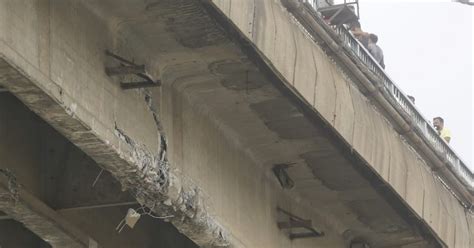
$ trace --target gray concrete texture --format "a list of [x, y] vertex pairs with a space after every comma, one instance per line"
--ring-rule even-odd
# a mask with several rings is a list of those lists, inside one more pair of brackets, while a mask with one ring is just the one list
[[[3, 43], [5, 49], [4, 58], [15, 60], [16, 69], [5, 63], [2, 67], [2, 83], [21, 99], [33, 110], [58, 129], [67, 137], [90, 155], [100, 164], [111, 171], [120, 180], [123, 185], [137, 191], [142, 190], [146, 193], [152, 192], [159, 197], [149, 196], [154, 202], [144, 202], [150, 206], [164, 197], [159, 196], [160, 190], [155, 189], [157, 182], [150, 182], [151, 186], [146, 185], [149, 178], [142, 179], [141, 171], [134, 167], [127, 168], [122, 159], [130, 162], [130, 166], [137, 166], [147, 155], [135, 156], [128, 142], [136, 139], [144, 151], [138, 152], [158, 154], [159, 140], [156, 136], [153, 142], [146, 142], [155, 134], [159, 134], [150, 107], [145, 100], [145, 92], [123, 92], [103, 74], [104, 57], [100, 58], [100, 66], [91, 62], [98, 56], [103, 56], [103, 49], [108, 46], [98, 46], [108, 33], [102, 29], [101, 20], [93, 17], [80, 4], [68, 3], [56, 3], [49, 6], [43, 6], [47, 2], [41, 2], [40, 7], [48, 10], [52, 13], [44, 13], [42, 9], [36, 9], [36, 4], [32, 6], [32, 16], [49, 15], [52, 29], [50, 39], [45, 45], [48, 48], [38, 47], [37, 49], [50, 49], [48, 60], [39, 62], [48, 64], [48, 70], [42, 71], [43, 66], [30, 65], [28, 57], [35, 57], [36, 52], [26, 51], [25, 57], [16, 52], [22, 53], [20, 48], [16, 51], [9, 44]], [[169, 175], [170, 185], [167, 193], [173, 202], [174, 214], [187, 211], [189, 216], [177, 216], [174, 224], [199, 244], [214, 245], [223, 237], [219, 230], [214, 233], [212, 221], [205, 218], [206, 210], [199, 205], [202, 198], [206, 198], [194, 184], [180, 186], [191, 180]], [[235, 206], [235, 201], [247, 204], [264, 204], [266, 208], [261, 210], [264, 214], [260, 215], [265, 221], [268, 228], [262, 227], [253, 230], [247, 225], [231, 228], [250, 235], [247, 246], [260, 246], [252, 242], [262, 241], [261, 247], [287, 246], [290, 242], [284, 233], [279, 232], [274, 221], [276, 204], [269, 204], [265, 201], [241, 201], [240, 197], [253, 194], [254, 188], [248, 185], [246, 190], [235, 195], [227, 203]], [[11, 1], [6, 3], [4, 10], [9, 13], [17, 13], [25, 11], [25, 3]], [[26, 28], [25, 32], [34, 36], [40, 35], [35, 25], [39, 23], [35, 21], [33, 26], [16, 27], [12, 32], [17, 33], [19, 28]], [[334, 237], [329, 230], [328, 235], [323, 241], [316, 241], [322, 244], [333, 242], [343, 244], [342, 239]], [[232, 216], [233, 220], [240, 219], [241, 215], [249, 212], [233, 211], [229, 209], [226, 213]], [[2, 13], [6, 23], [17, 23], [14, 17], [8, 17], [7, 13]], [[272, 235], [261, 239], [261, 234], [257, 236], [259, 230], [268, 230]], [[76, 28], [60, 28], [64, 19]], [[224, 194], [232, 197], [232, 192], [223, 191], [220, 195], [212, 196], [217, 198]], [[237, 158], [240, 153], [236, 148], [230, 148]], [[83, 41], [81, 35], [88, 36], [91, 42]], [[226, 169], [227, 178], [236, 176]], [[199, 221], [204, 221], [200, 230], [195, 223]], [[307, 246], [315, 241], [308, 240], [301, 242]], [[2, 30], [2, 35], [9, 37], [8, 30]], [[133, 173], [140, 173], [138, 178], [133, 181]], [[273, 181], [262, 183], [273, 185], [272, 190], [276, 189]], [[78, 16], [87, 19], [91, 23], [84, 23]], [[226, 186], [221, 189], [243, 190]], [[96, 96], [84, 96], [90, 92], [95, 92]], [[151, 129], [145, 120], [149, 120], [153, 125]], [[35, 44], [35, 38], [28, 37], [31, 42]], [[69, 64], [66, 68], [61, 68], [61, 64]], [[99, 105], [111, 109], [101, 110]], [[113, 94], [103, 87], [110, 87]], [[30, 78], [25, 78], [20, 74], [26, 74]], [[179, 102], [172, 107], [179, 108]], [[91, 46], [90, 51], [83, 46]], [[179, 165], [178, 158], [173, 163]], [[84, 48], [71, 48], [77, 45]], [[68, 43], [70, 48], [62, 47]], [[180, 154], [177, 149], [172, 153]], [[47, 95], [42, 94], [42, 87]], [[116, 157], [109, 155], [116, 152]], [[63, 38], [69, 40], [62, 43]], [[162, 42], [167, 42], [165, 36]], [[37, 45], [30, 43], [29, 47]], [[83, 100], [89, 103], [83, 105]], [[95, 137], [101, 137], [101, 142]], [[249, 176], [254, 174], [252, 169]], [[62, 82], [57, 85], [56, 80]], [[180, 55], [189, 60], [187, 56]], [[126, 133], [126, 139], [122, 133]], [[127, 55], [126, 51], [121, 53]]]
[[329, 59], [317, 59], [327, 57], [303, 31], [301, 27], [277, 1], [221, 1], [215, 0], [216, 4], [232, 21], [248, 39], [252, 41], [266, 58], [310, 105], [323, 116], [339, 133], [397, 192], [419, 216], [423, 218], [449, 247], [469, 247], [469, 227], [466, 222], [472, 217], [441, 184], [429, 170], [427, 165], [403, 138], [395, 131], [393, 127], [354, 86], [342, 70]]
[[[203, 9], [198, 1], [145, 1], [137, 3], [128, 1], [21, 1], [5, 0], [0, 2], [0, 49], [1, 63], [0, 83], [14, 94], [30, 108], [108, 171], [141, 203], [151, 208], [158, 214], [175, 216], [169, 220], [184, 234], [201, 246], [270, 247], [345, 247], [350, 239], [360, 237], [367, 240], [376, 247], [436, 247], [429, 238], [422, 234], [383, 197], [337, 148], [326, 134], [326, 127], [317, 126], [304, 115], [300, 108], [308, 109], [322, 116], [359, 155], [392, 187], [407, 206], [432, 229], [438, 241], [450, 247], [471, 247], [474, 243], [473, 218], [436, 179], [420, 156], [411, 148], [345, 74], [305, 33], [278, 1], [214, 1], [216, 5], [258, 49], [269, 64], [273, 65], [294, 95], [300, 96], [308, 104], [300, 106], [291, 101], [275, 87], [276, 82], [270, 82]], [[140, 64], [146, 64], [151, 75], [162, 79], [163, 87], [144, 90], [122, 91], [117, 82], [104, 75], [104, 66], [114, 63], [103, 54], [106, 48]], [[276, 228], [276, 221], [282, 218], [276, 211], [278, 205], [310, 220], [327, 235], [321, 238], [290, 241], [286, 233]], [[292, 164], [289, 173], [297, 184], [291, 192], [282, 190], [271, 173], [271, 166], [279, 163]], [[88, 230], [100, 244], [100, 230]]]

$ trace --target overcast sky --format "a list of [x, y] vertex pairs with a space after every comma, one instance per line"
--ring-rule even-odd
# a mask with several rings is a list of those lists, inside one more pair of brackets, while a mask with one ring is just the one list
[[452, 134], [451, 146], [469, 166], [473, 171], [473, 144], [474, 136], [473, 118], [474, 114], [473, 59], [474, 22], [473, 17], [474, 7], [448, 1], [363, 0], [359, 0], [362, 29], [367, 32], [377, 34], [379, 38], [379, 45], [384, 51], [386, 70], [395, 83], [408, 95], [413, 95], [416, 99], [416, 105], [425, 117], [431, 120], [434, 116], [442, 116], [445, 120], [445, 126], [451, 130]]

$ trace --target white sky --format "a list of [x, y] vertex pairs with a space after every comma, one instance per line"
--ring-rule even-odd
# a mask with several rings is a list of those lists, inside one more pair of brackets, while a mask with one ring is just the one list
[[473, 145], [474, 135], [473, 119], [474, 113], [473, 61], [474, 21], [473, 17], [474, 7], [449, 1], [420, 0], [416, 1], [400, 0], [359, 0], [361, 23], [363, 31], [377, 34], [379, 38], [379, 45], [384, 51], [384, 58], [388, 74], [405, 93], [416, 97], [416, 105], [425, 117], [431, 119], [436, 116], [442, 116], [445, 120], [445, 126], [451, 130], [453, 137], [450, 145], [454, 150], [467, 164], [474, 171]]

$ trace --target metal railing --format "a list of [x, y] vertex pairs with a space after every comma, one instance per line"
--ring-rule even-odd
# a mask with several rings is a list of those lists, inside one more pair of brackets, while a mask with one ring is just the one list
[[[334, 28], [336, 32], [343, 43], [350, 50], [377, 76], [381, 79], [384, 88], [396, 103], [408, 116], [410, 116], [415, 130], [421, 137], [436, 153], [441, 155], [448, 164], [450, 168], [468, 189], [472, 192], [474, 191], [474, 174], [470, 171], [462, 160], [437, 133], [437, 132], [397, 85], [393, 81], [359, 41], [342, 25]], [[316, 16], [318, 15], [317, 10], [316, 0], [302, 0], [311, 6], [315, 12]]]

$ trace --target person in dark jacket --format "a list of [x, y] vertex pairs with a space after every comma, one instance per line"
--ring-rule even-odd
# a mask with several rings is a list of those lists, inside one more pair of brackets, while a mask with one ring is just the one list
[[377, 62], [381, 67], [385, 69], [384, 58], [383, 52], [381, 48], [377, 45], [378, 39], [378, 37], [374, 34], [369, 34], [368, 45], [368, 49], [372, 56]]

